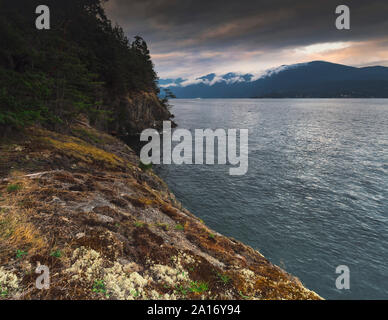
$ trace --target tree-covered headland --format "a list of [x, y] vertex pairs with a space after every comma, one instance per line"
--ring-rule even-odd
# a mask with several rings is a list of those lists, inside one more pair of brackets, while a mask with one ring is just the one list
[[[123, 102], [123, 98], [143, 91], [157, 97], [159, 90], [157, 86], [157, 78], [146, 42], [138, 35], [131, 42], [125, 35], [121, 27], [113, 24], [106, 15], [103, 7], [105, 0], [46, 0], [45, 4], [50, 8], [50, 30], [39, 30], [35, 27], [36, 9], [40, 2], [33, 0], [0, 0], [0, 130], [11, 128], [20, 128], [34, 123], [53, 128], [65, 127], [80, 114], [87, 115], [91, 123], [103, 129], [129, 131], [121, 125], [128, 113], [128, 105]], [[166, 108], [166, 101], [157, 99], [161, 106]]]

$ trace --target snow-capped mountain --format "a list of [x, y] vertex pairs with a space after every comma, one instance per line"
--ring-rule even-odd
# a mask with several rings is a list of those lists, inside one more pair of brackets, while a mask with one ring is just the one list
[[238, 82], [249, 82], [255, 77], [251, 74], [243, 74], [229, 73], [219, 76], [214, 73], [209, 74], [192, 80], [179, 78], [177, 79], [163, 79], [159, 80], [160, 87], [164, 88], [165, 87], [170, 87], [174, 86], [179, 87], [186, 87], [190, 85], [201, 84], [205, 84], [211, 86], [217, 83], [232, 84]]
[[388, 97], [388, 68], [379, 66], [359, 68], [321, 61], [279, 66], [268, 70], [260, 75], [231, 73], [219, 75], [213, 73], [194, 79], [163, 79], [158, 82], [162, 89], [167, 88], [173, 92], [177, 98], [240, 98], [263, 97]]

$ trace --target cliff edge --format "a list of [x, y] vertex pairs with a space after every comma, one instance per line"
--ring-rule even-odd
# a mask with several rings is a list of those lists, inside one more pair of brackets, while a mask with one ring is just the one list
[[[228, 238], [212, 230], [179, 203], [163, 181], [150, 170], [139, 169], [139, 159], [129, 147], [114, 137], [96, 130], [83, 121], [72, 125], [68, 133], [62, 134], [31, 126], [18, 136], [1, 140], [0, 149], [0, 299], [321, 299], [317, 294], [305, 288], [299, 280], [268, 261], [258, 252], [234, 239]], [[35, 283], [37, 276], [35, 270], [39, 264], [49, 267], [51, 279], [49, 290], [38, 290]]]

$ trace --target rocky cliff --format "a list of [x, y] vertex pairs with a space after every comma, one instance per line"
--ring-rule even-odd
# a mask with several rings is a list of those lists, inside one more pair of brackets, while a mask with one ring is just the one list
[[[321, 299], [317, 294], [305, 288], [299, 280], [268, 261], [258, 252], [234, 239], [228, 238], [212, 230], [179, 203], [163, 181], [150, 170], [144, 171], [139, 168], [139, 161], [135, 153], [126, 145], [111, 136], [96, 130], [84, 122], [72, 126], [69, 134], [60, 134], [32, 126], [20, 135], [0, 141], [0, 299], [246, 299]], [[35, 270], [39, 264], [49, 267], [51, 279], [49, 290], [37, 290], [35, 283], [37, 276]], [[144, 110], [133, 110], [132, 125], [141, 117], [151, 120], [151, 113], [164, 111], [157, 109], [148, 112], [144, 101]]]
[[116, 118], [111, 129], [112, 132], [122, 136], [135, 136], [145, 129], [152, 128], [161, 129], [163, 121], [171, 120], [172, 115], [169, 111], [166, 105], [163, 105], [155, 93], [142, 91], [138, 92], [135, 92], [119, 98], [118, 98], [110, 103], [116, 106], [115, 110], [120, 110], [115, 114]]

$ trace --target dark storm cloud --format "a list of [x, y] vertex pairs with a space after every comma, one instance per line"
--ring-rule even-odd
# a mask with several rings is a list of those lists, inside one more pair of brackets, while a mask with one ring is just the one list
[[[387, 37], [388, 23], [388, 0], [353, 0], [344, 2], [340, 0], [300, 0], [296, 1], [284, 0], [256, 0], [252, 1], [244, 0], [237, 1], [215, 0], [110, 0], [106, 6], [108, 15], [122, 26], [128, 35], [141, 34], [151, 45], [152, 52], [157, 55], [178, 52], [189, 52], [193, 54], [209, 50], [220, 51], [231, 49], [244, 51], [257, 50], [269, 51], [287, 47], [307, 46], [311, 44], [341, 41], [362, 41]], [[341, 4], [349, 5], [351, 12], [351, 31], [340, 31], [335, 28], [335, 8]]]
[[120, 23], [129, 32], [142, 34], [151, 41], [155, 41], [165, 43], [167, 49], [173, 47], [186, 47], [236, 45], [254, 45], [258, 44], [271, 47], [338, 40], [355, 40], [386, 35], [388, 28], [388, 0], [352, 0], [347, 3], [351, 10], [351, 31], [340, 32], [334, 28], [335, 12], [336, 5], [345, 4], [341, 0], [308, 1], [302, 0], [296, 1], [282, 0], [272, 1], [248, 0], [236, 1], [214, 0], [201, 1], [177, 0], [109, 0], [113, 3], [108, 6], [108, 11], [112, 18]]

